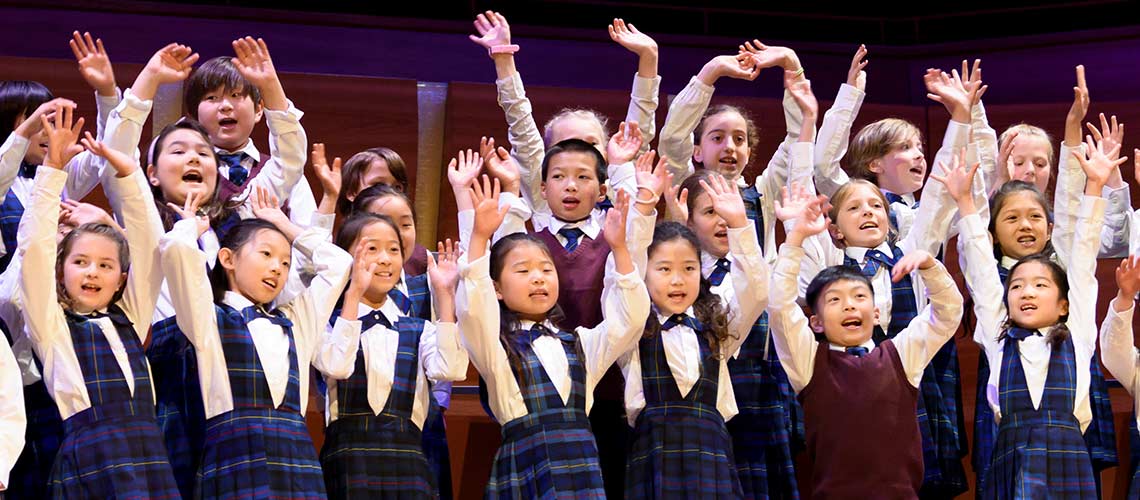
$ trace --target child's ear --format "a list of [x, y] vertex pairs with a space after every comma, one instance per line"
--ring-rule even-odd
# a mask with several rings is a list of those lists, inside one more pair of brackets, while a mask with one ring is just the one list
[[882, 162], [878, 159], [871, 161], [868, 165], [868, 170], [875, 174], [882, 174], [883, 172]]
[[118, 285], [118, 290], [121, 291], [125, 286], [128, 277], [128, 273], [127, 272], [123, 272], [120, 276], [120, 281]]
[[157, 187], [160, 185], [159, 180], [157, 176], [157, 167], [153, 164], [147, 166], [146, 171], [147, 178], [150, 185]]
[[545, 180], [545, 178], [540, 185], [541, 189], [541, 195], [544, 200], [548, 200], [550, 198], [549, 197], [546, 190], [547, 190], [547, 184]]
[[699, 164], [703, 164], [703, 154], [701, 146], [695, 144], [693, 148], [692, 159], [694, 163]]
[[596, 201], [601, 202], [605, 200], [607, 196], [608, 186], [604, 183], [600, 183], [599, 189], [599, 193]]
[[221, 248], [218, 252], [217, 256], [219, 265], [220, 265], [227, 271], [233, 271], [237, 268], [234, 259], [235, 255], [232, 249], [226, 248]]
[[263, 101], [255, 102], [254, 115], [254, 119], [255, 123], [260, 122], [263, 116], [264, 108]]
[[843, 235], [836, 223], [833, 222], [828, 224], [828, 231], [836, 247], [842, 249], [846, 247]]
[[878, 306], [875, 306], [873, 314], [873, 318], [874, 324], [878, 325], [880, 322], [880, 310]]
[[1058, 305], [1058, 312], [1061, 317], [1067, 317], [1069, 313], [1069, 303], [1067, 299], [1060, 299]]
[[503, 296], [501, 292], [499, 283], [493, 281], [493, 285], [495, 292], [497, 300], [503, 300]]
[[813, 332], [820, 334], [824, 334], [824, 327], [822, 318], [817, 315], [813, 314], [809, 317], [809, 325]]

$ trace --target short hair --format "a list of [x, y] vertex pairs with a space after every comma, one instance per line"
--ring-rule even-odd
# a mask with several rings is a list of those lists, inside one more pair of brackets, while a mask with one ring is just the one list
[[[870, 181], [856, 178], [851, 180], [839, 188], [830, 199], [830, 209], [827, 215], [830, 219], [832, 224], [837, 224], [840, 211], [842, 206], [857, 188], [862, 187], [869, 189], [877, 195], [889, 217], [890, 211], [890, 203], [877, 185]], [[897, 237], [897, 227], [889, 226], [887, 240], [893, 242]]]
[[818, 314], [821, 308], [818, 307], [818, 301], [826, 288], [832, 284], [841, 281], [855, 281], [866, 285], [869, 289], [874, 290], [871, 280], [863, 274], [858, 268], [848, 265], [838, 265], [828, 267], [820, 271], [810, 282], [805, 292], [805, 298], [808, 306], [814, 314]]
[[579, 118], [595, 122], [601, 132], [600, 137], [602, 147], [605, 147], [609, 139], [609, 134], [607, 130], [608, 120], [605, 116], [591, 109], [581, 108], [563, 108], [546, 122], [544, 126], [543, 140], [545, 144], [549, 145], [553, 139], [552, 134], [555, 123], [563, 119], [570, 117]]
[[405, 191], [408, 187], [407, 167], [401, 156], [392, 149], [384, 147], [375, 147], [356, 153], [345, 162], [342, 169], [342, 186], [336, 204], [337, 213], [347, 213], [351, 211], [352, 203], [349, 199], [349, 195], [357, 195], [365, 188], [370, 187], [362, 185], [363, 178], [369, 167], [375, 161], [384, 161], [387, 165], [389, 171], [399, 184], [398, 190]]
[[7, 138], [16, 128], [16, 119], [22, 115], [26, 118], [41, 105], [54, 99], [52, 92], [44, 85], [35, 81], [16, 80], [0, 82], [0, 138]]
[[[1019, 137], [1034, 137], [1044, 139], [1048, 145], [1048, 160], [1050, 166], [1055, 166], [1055, 153], [1052, 138], [1047, 131], [1040, 127], [1024, 123], [1018, 123], [1007, 128], [1000, 136], [998, 140], [998, 145], [1003, 144], [1014, 132]], [[1050, 169], [1051, 175], [1056, 169]], [[997, 166], [1001, 169], [1005, 166]]]
[[255, 105], [262, 103], [260, 90], [243, 76], [234, 65], [230, 56], [222, 56], [210, 59], [195, 69], [187, 79], [185, 85], [184, 99], [185, 113], [190, 116], [197, 117], [197, 107], [207, 94], [220, 87], [227, 92], [240, 88], [242, 94], [251, 98]]
[[595, 169], [599, 184], [604, 184], [607, 179], [607, 162], [601, 153], [592, 145], [585, 141], [578, 139], [567, 139], [556, 144], [547, 150], [541, 167], [541, 171], [543, 182], [547, 180], [549, 165], [552, 159], [559, 154], [568, 153], [582, 153], [592, 157], [595, 161]]
[[871, 170], [870, 166], [873, 161], [882, 158], [896, 148], [902, 147], [910, 137], [922, 138], [921, 131], [914, 125], [908, 121], [898, 118], [885, 118], [862, 127], [852, 140], [845, 159], [848, 170], [853, 177], [877, 183], [877, 174]]

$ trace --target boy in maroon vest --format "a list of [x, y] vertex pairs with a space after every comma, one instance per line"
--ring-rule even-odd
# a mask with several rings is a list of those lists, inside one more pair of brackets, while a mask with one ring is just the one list
[[[216, 57], [204, 63], [194, 71], [185, 83], [184, 109], [188, 116], [195, 118], [205, 127], [219, 156], [217, 195], [227, 199], [242, 192], [249, 181], [264, 169], [280, 169], [285, 180], [290, 219], [296, 224], [308, 227], [316, 210], [314, 195], [302, 172], [307, 159], [307, 137], [299, 121], [303, 115], [286, 96], [263, 40], [247, 37], [233, 41], [236, 57]], [[269, 131], [269, 156], [263, 155], [250, 138], [252, 131], [264, 114]], [[242, 64], [254, 70], [246, 72], [255, 76], [247, 80], [234, 64]]]
[[920, 433], [916, 417], [918, 387], [925, 367], [958, 328], [962, 313], [963, 298], [946, 269], [927, 252], [913, 252], [901, 259], [891, 271], [894, 281], [918, 269], [928, 289], [930, 302], [902, 333], [876, 347], [871, 337], [880, 312], [875, 303], [871, 282], [855, 267], [835, 266], [822, 270], [806, 289], [806, 302], [813, 314], [807, 318], [796, 302], [800, 262], [804, 257], [803, 240], [828, 228], [822, 209], [826, 199], [809, 196], [803, 189], [793, 189], [777, 207], [777, 217], [791, 226], [779, 253], [770, 288], [768, 312], [772, 336], [780, 361], [804, 409], [808, 451], [813, 462], [811, 485], [813, 499], [869, 497], [899, 499], [917, 498], [923, 479], [923, 459]]

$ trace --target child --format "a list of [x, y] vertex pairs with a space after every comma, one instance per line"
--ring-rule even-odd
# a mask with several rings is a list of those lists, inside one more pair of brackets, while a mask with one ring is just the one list
[[22, 256], [20, 297], [28, 335], [39, 358], [43, 361], [44, 379], [64, 421], [64, 435], [50, 475], [50, 488], [53, 497], [179, 497], [178, 491], [154, 415], [153, 389], [143, 348], [161, 281], [156, 250], [161, 225], [137, 164], [124, 154], [117, 153], [88, 135], [84, 145], [93, 152], [109, 159], [116, 175], [105, 180], [108, 196], [127, 225], [126, 237], [115, 228], [101, 224], [82, 225], [71, 232], [57, 245], [59, 198], [67, 175], [61, 169], [76, 151], [76, 141], [83, 119], [73, 122], [71, 108], [65, 108], [55, 116], [54, 124], [41, 117], [50, 145], [43, 169], [38, 170], [32, 206], [22, 224], [29, 241]]
[[486, 382], [493, 417], [502, 424], [503, 442], [497, 452], [486, 494], [493, 498], [601, 497], [605, 495], [595, 442], [587, 417], [592, 405], [593, 389], [610, 364], [634, 346], [644, 318], [649, 314], [649, 296], [628, 251], [624, 228], [629, 195], [619, 194], [615, 208], [608, 213], [603, 231], [612, 250], [607, 269], [604, 319], [598, 327], [566, 330], [561, 327], [559, 274], [549, 251], [538, 237], [519, 233], [503, 237], [488, 250], [488, 243], [508, 211], [498, 207], [500, 187], [484, 177], [482, 186], [474, 183], [471, 195], [476, 214], [467, 256], [461, 260], [461, 283], [456, 300], [461, 336], [472, 362]]
[[[1116, 271], [1116, 281], [1119, 291], [1108, 310], [1108, 315], [1102, 324], [1100, 332], [1101, 359], [1109, 371], [1137, 401], [1138, 388], [1140, 359], [1134, 346], [1132, 322], [1135, 296], [1140, 289], [1140, 257], [1132, 256], [1122, 261]], [[1140, 414], [1134, 407], [1134, 414], [1129, 423], [1131, 438], [1132, 474], [1128, 498], [1140, 498], [1140, 452], [1137, 448], [1140, 443], [1137, 428], [1136, 416]]]
[[[715, 173], [702, 183], [702, 199], [709, 199], [713, 210], [724, 222], [733, 260], [729, 274], [734, 293], [723, 300], [700, 274], [703, 254], [697, 235], [675, 222], [658, 226], [647, 252], [646, 283], [655, 307], [637, 349], [619, 360], [626, 378], [626, 408], [634, 433], [626, 486], [626, 498], [652, 498], [689, 494], [717, 497], [744, 495], [735, 467], [732, 442], [724, 423], [738, 413], [727, 365], [728, 358], [739, 350], [766, 304], [767, 265], [737, 189]], [[639, 205], [654, 205], [639, 199]], [[777, 406], [779, 415], [783, 418], [782, 406]]]
[[424, 453], [421, 432], [429, 415], [432, 398], [427, 380], [463, 380], [467, 371], [467, 354], [460, 345], [455, 324], [454, 292], [458, 277], [456, 265], [459, 256], [449, 240], [446, 247], [440, 242], [439, 262], [429, 269], [440, 319], [438, 323], [406, 315], [388, 295], [400, 277], [403, 256], [399, 230], [390, 218], [365, 212], [349, 217], [336, 239], [340, 247], [355, 254], [355, 273], [345, 293], [341, 311], [336, 314], [331, 329], [349, 332], [333, 334], [350, 338], [360, 337], [355, 363], [351, 378], [339, 380], [329, 378], [328, 423], [321, 461], [330, 498], [378, 497], [440, 497], [435, 475]]
[[[263, 219], [243, 219], [222, 238], [215, 263], [207, 280], [205, 255], [198, 247], [199, 238], [209, 227], [209, 221], [197, 215], [197, 195], [189, 196], [184, 206], [176, 209], [183, 217], [160, 241], [164, 274], [170, 284], [178, 328], [195, 348], [205, 414], [207, 421], [195, 495], [204, 498], [243, 496], [259, 498], [286, 497], [324, 497], [325, 491], [321, 471], [304, 419], [308, 399], [302, 389], [309, 387], [310, 364], [330, 377], [347, 378], [352, 371], [354, 358], [348, 355], [355, 340], [325, 333], [324, 327], [348, 278], [352, 258], [329, 241], [326, 232], [319, 228], [304, 230], [292, 224], [264, 188], [252, 197], [253, 214]], [[285, 285], [291, 262], [290, 246], [315, 264], [317, 273], [308, 288], [293, 299], [270, 310]]]
[[796, 304], [804, 240], [827, 229], [821, 199], [813, 200], [803, 189], [792, 189], [777, 212], [781, 220], [794, 220], [779, 254], [771, 285], [768, 310], [773, 340], [789, 380], [804, 407], [808, 452], [813, 462], [811, 491], [814, 497], [857, 498], [873, 491], [890, 498], [916, 498], [923, 480], [922, 438], [915, 417], [918, 389], [927, 365], [958, 328], [962, 310], [962, 297], [949, 274], [928, 252], [916, 251], [899, 260], [890, 273], [899, 280], [917, 269], [929, 289], [930, 301], [900, 333], [876, 346], [871, 337], [881, 311], [876, 307], [872, 282], [858, 270], [847, 266], [831, 266], [819, 272], [809, 285], [806, 301], [813, 314], [807, 318]]
[[0, 484], [0, 498], [3, 498], [10, 482], [10, 472], [17, 461], [25, 442], [25, 430], [27, 422], [24, 408], [23, 385], [20, 370], [9, 346], [10, 336], [5, 329], [6, 342], [0, 342], [0, 424]]
[[[246, 36], [232, 42], [236, 57], [217, 57], [206, 62], [195, 70], [187, 81], [184, 96], [184, 109], [187, 115], [196, 119], [208, 131], [211, 143], [218, 154], [218, 193], [223, 200], [246, 191], [249, 182], [266, 169], [278, 169], [288, 174], [282, 187], [284, 194], [277, 197], [288, 201], [290, 219], [300, 225], [309, 225], [317, 207], [312, 191], [302, 173], [307, 157], [307, 137], [299, 121], [303, 115], [287, 98], [264, 40]], [[270, 133], [270, 156], [264, 158], [250, 138], [251, 133], [264, 114]]]
[[[1098, 494], [1088, 448], [1082, 436], [1092, 418], [1089, 391], [1090, 366], [1096, 349], [1095, 306], [1096, 287], [1095, 268], [1096, 243], [1103, 221], [1104, 199], [1099, 197], [1110, 173], [1123, 159], [1111, 161], [1100, 143], [1090, 148], [1090, 159], [1078, 157], [1089, 178], [1080, 207], [1072, 253], [1068, 258], [1067, 270], [1042, 253], [1021, 258], [1010, 270], [1005, 286], [1000, 288], [999, 268], [977, 217], [963, 217], [962, 234], [967, 283], [974, 298], [974, 307], [978, 322], [974, 338], [983, 348], [990, 367], [1001, 367], [991, 371], [986, 390], [988, 402], [999, 425], [990, 469], [979, 491], [987, 498], [1066, 496], [1084, 499]], [[956, 196], [962, 213], [973, 212], [972, 200], [967, 196]]]

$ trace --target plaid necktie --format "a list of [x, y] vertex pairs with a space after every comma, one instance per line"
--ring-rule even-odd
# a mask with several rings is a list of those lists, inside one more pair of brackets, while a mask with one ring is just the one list
[[227, 165], [229, 169], [228, 178], [230, 182], [240, 187], [244, 185], [248, 178], [249, 171], [243, 164], [244, 159], [250, 156], [243, 152], [232, 154], [218, 154], [219, 159]]
[[715, 266], [708, 278], [712, 286], [719, 286], [730, 271], [731, 263], [727, 258], [721, 258], [716, 261]]
[[1031, 336], [1036, 335], [1041, 335], [1035, 330], [1031, 330], [1018, 327], [1012, 327], [1007, 330], [1006, 334], [1008, 338], [1017, 341], [1021, 341]]
[[393, 287], [388, 294], [389, 299], [393, 300], [401, 312], [405, 315], [412, 315], [412, 301], [402, 292], [397, 288]]
[[569, 253], [571, 253], [578, 247], [580, 238], [585, 234], [581, 229], [574, 227], [565, 227], [558, 231], [558, 234], [566, 238], [566, 242], [564, 246], [565, 250]]
[[37, 165], [21, 161], [19, 168], [18, 175], [23, 178], [34, 179], [37, 169]]
[[860, 268], [862, 274], [872, 280], [881, 266], [886, 265], [890, 270], [895, 264], [895, 260], [893, 256], [889, 256], [878, 250], [872, 249], [867, 251], [864, 264]]

